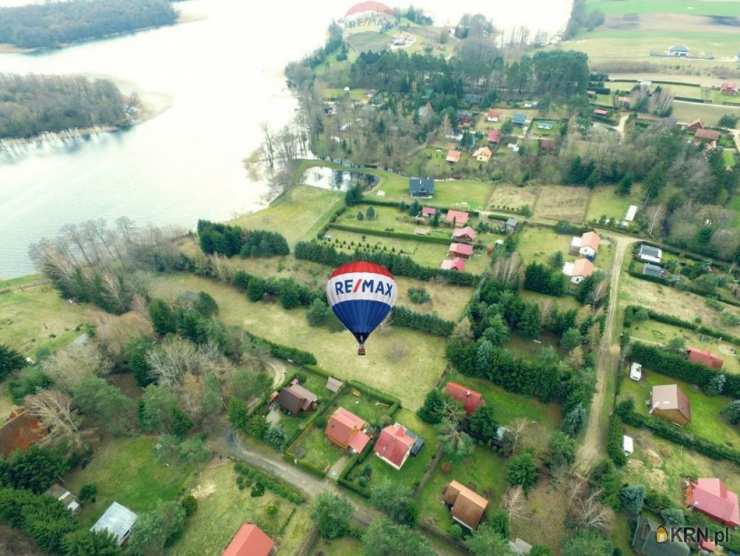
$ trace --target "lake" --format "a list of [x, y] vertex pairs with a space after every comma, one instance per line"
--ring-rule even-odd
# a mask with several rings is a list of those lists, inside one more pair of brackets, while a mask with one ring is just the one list
[[[33, 272], [27, 253], [28, 246], [42, 237], [53, 237], [62, 225], [94, 218], [114, 219], [125, 215], [140, 224], [153, 223], [193, 228], [198, 218], [221, 220], [265, 206], [269, 189], [263, 181], [249, 179], [242, 161], [260, 145], [263, 122], [276, 129], [291, 121], [297, 105], [286, 86], [282, 73], [284, 66], [322, 44], [330, 20], [340, 17], [352, 3], [338, 0], [310, 3], [281, 0], [257, 4], [228, 0], [193, 0], [175, 4], [192, 22], [38, 54], [0, 54], [0, 71], [23, 73], [79, 73], [107, 76], [129, 83], [172, 104], [161, 115], [125, 131], [101, 134], [63, 145], [50, 145], [13, 159], [0, 160], [0, 278], [9, 278]], [[463, 12], [484, 10], [500, 28], [527, 25], [533, 30], [556, 31], [564, 26], [570, 9], [570, 0], [522, 0], [515, 5], [502, 1], [485, 3], [463, 0], [452, 5], [436, 0], [423, 5], [441, 22], [456, 21]], [[18, 0], [0, 0], [0, 5], [19, 4]]]

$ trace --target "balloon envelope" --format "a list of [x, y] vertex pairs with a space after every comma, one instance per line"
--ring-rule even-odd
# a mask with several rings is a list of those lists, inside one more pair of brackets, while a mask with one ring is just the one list
[[338, 318], [355, 337], [361, 346], [370, 334], [385, 318], [395, 304], [397, 293], [397, 287], [392, 275], [384, 266], [369, 262], [361, 261], [345, 264], [334, 270], [329, 279], [326, 289], [327, 300]]

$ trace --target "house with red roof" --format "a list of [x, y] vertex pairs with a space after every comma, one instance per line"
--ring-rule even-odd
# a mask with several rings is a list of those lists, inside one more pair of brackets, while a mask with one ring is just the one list
[[463, 404], [464, 409], [468, 415], [472, 415], [479, 407], [485, 403], [480, 393], [455, 382], [448, 382], [445, 388], [445, 393], [454, 399]]
[[498, 122], [501, 117], [501, 112], [493, 108], [490, 108], [487, 114], [487, 121], [493, 123], [494, 123]]
[[604, 117], [608, 116], [609, 114], [608, 110], [600, 108], [597, 108], [593, 110], [593, 114], [597, 116]]
[[437, 209], [433, 207], [422, 207], [421, 214], [422, 218], [433, 218], [437, 213]]
[[733, 82], [725, 82], [721, 84], [720, 89], [721, 94], [734, 96], [738, 94], [738, 87], [737, 83]]
[[453, 230], [452, 239], [459, 242], [466, 242], [470, 243], [474, 242], [477, 236], [477, 233], [471, 226], [467, 226], [463, 228], [456, 228]]
[[703, 128], [695, 131], [694, 137], [694, 143], [703, 143], [708, 144], [708, 148], [716, 148], [717, 142], [721, 135], [719, 131], [714, 130], [710, 129]]
[[488, 142], [494, 145], [498, 145], [500, 141], [501, 135], [501, 134], [500, 130], [491, 130], [488, 134]]
[[11, 412], [7, 421], [0, 429], [0, 456], [6, 457], [16, 450], [24, 451], [47, 436], [48, 432], [39, 420], [26, 410], [22, 408]]
[[451, 209], [447, 211], [445, 218], [445, 222], [456, 227], [464, 227], [467, 225], [469, 218], [469, 214], [466, 212]]
[[462, 243], [451, 243], [448, 252], [450, 257], [457, 257], [467, 259], [473, 255], [473, 246], [468, 244]]
[[374, 448], [374, 454], [397, 470], [400, 470], [409, 456], [416, 441], [416, 437], [410, 434], [404, 426], [396, 422], [395, 424], [384, 428], [381, 432]]
[[600, 236], [593, 231], [589, 231], [580, 236], [573, 236], [570, 246], [570, 253], [576, 255], [580, 255], [590, 260], [594, 260], [600, 244]]
[[592, 275], [594, 271], [594, 266], [592, 262], [585, 258], [580, 258], [573, 262], [565, 262], [563, 269], [563, 273], [570, 278], [570, 281], [574, 284], [579, 284], [586, 278]]
[[354, 453], [360, 453], [363, 451], [370, 440], [370, 437], [365, 431], [368, 425], [364, 420], [344, 408], [338, 407], [334, 412], [329, 419], [326, 426], [325, 433], [328, 439], [333, 443], [343, 449], [348, 449]]
[[274, 544], [271, 538], [267, 535], [256, 525], [252, 523], [244, 523], [238, 530], [221, 556], [267, 556], [273, 553]]
[[704, 127], [703, 123], [701, 119], [696, 119], [688, 124], [686, 129], [689, 131], [695, 132], [699, 129], [704, 129]]
[[444, 259], [439, 267], [444, 270], [464, 271], [465, 267], [465, 259], [459, 257], [455, 257], [451, 259]]
[[689, 483], [686, 493], [686, 506], [704, 514], [727, 527], [733, 528], [740, 525], [740, 508], [738, 502], [738, 497], [736, 493], [728, 489], [724, 482], [717, 478], [701, 478]]
[[699, 349], [694, 347], [689, 347], [687, 350], [687, 355], [688, 359], [691, 363], [698, 364], [714, 369], [721, 369], [723, 365], [723, 360], [712, 353], [708, 351]]
[[449, 163], [454, 164], [460, 161], [462, 155], [461, 151], [456, 150], [452, 149], [454, 150], [449, 150], [447, 154], [446, 161]]

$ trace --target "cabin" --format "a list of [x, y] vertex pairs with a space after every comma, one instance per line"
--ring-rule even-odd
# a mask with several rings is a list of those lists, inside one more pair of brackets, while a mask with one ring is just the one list
[[585, 279], [591, 276], [595, 270], [592, 262], [585, 258], [580, 258], [573, 262], [565, 262], [563, 269], [563, 273], [570, 278], [570, 282], [574, 284], [580, 284]]
[[81, 507], [77, 498], [68, 490], [59, 484], [55, 483], [47, 490], [45, 494], [61, 502], [67, 510], [73, 514], [75, 514], [79, 511]]
[[366, 431], [368, 424], [364, 420], [347, 410], [339, 406], [334, 412], [329, 419], [326, 426], [325, 433], [328, 439], [334, 444], [341, 448], [346, 449], [353, 453], [361, 453], [369, 442], [370, 438]]
[[667, 55], [673, 57], [689, 57], [689, 48], [685, 45], [673, 45], [667, 49]]
[[445, 503], [451, 511], [452, 519], [470, 530], [476, 529], [482, 518], [488, 505], [488, 501], [477, 493], [460, 483], [453, 480], [446, 487], [443, 493], [443, 499]]
[[702, 365], [714, 369], [721, 369], [724, 363], [722, 359], [710, 352], [693, 347], [689, 347], [687, 350], [687, 358], [692, 363]]
[[138, 518], [137, 514], [120, 504], [114, 501], [106, 510], [96, 523], [91, 527], [91, 531], [96, 532], [107, 532], [113, 536], [118, 546], [122, 546], [129, 537]]
[[725, 82], [721, 84], [720, 89], [721, 94], [731, 96], [736, 96], [738, 93], [738, 87], [737, 83], [733, 82]]
[[252, 523], [244, 523], [237, 531], [224, 551], [222, 556], [268, 556], [273, 553], [274, 545], [273, 540], [256, 525]]
[[479, 162], [485, 163], [489, 162], [492, 157], [493, 153], [489, 147], [485, 146], [474, 151], [473, 156], [474, 159]]
[[435, 190], [435, 182], [433, 178], [429, 177], [424, 178], [418, 177], [411, 177], [409, 180], [409, 195], [412, 197], [433, 197]]
[[318, 401], [318, 396], [301, 385], [296, 378], [289, 386], [282, 389], [279, 394], [276, 401], [280, 408], [289, 413], [295, 416], [302, 412], [314, 410]]
[[691, 413], [689, 401], [685, 394], [680, 390], [676, 384], [664, 385], [654, 386], [651, 391], [650, 404], [649, 414], [657, 416], [681, 426], [688, 424], [691, 419]]
[[481, 406], [485, 403], [485, 402], [480, 393], [455, 382], [448, 382], [445, 388], [445, 393], [462, 404], [466, 414], [471, 415]]
[[422, 207], [421, 214], [422, 218], [428, 219], [432, 219], [437, 213], [437, 209], [432, 207]]
[[514, 125], [524, 127], [527, 123], [527, 118], [525, 114], [520, 112], [516, 112], [512, 117], [512, 124]]
[[689, 556], [690, 552], [689, 546], [685, 543], [681, 541], [672, 541], [668, 538], [663, 538], [663, 533], [668, 534], [666, 530], [660, 528], [654, 520], [640, 513], [637, 519], [637, 523], [632, 538], [631, 544], [635, 552], [643, 556]]
[[395, 469], [400, 470], [411, 453], [414, 446], [418, 438], [411, 435], [405, 427], [398, 423], [383, 428], [374, 447], [374, 454]]
[[600, 236], [591, 230], [590, 232], [583, 233], [581, 237], [575, 236], [573, 237], [570, 245], [570, 252], [574, 255], [580, 255], [592, 261], [595, 257], [600, 244]]
[[640, 247], [637, 256], [641, 261], [653, 263], [660, 264], [662, 260], [662, 249], [654, 246], [642, 243]]
[[701, 119], [696, 119], [688, 124], [686, 129], [691, 132], [695, 132], [700, 129], [704, 129], [704, 125]]
[[48, 432], [40, 421], [25, 409], [22, 408], [11, 412], [7, 421], [0, 429], [0, 456], [7, 457], [17, 450], [24, 451], [40, 441], [47, 436]]
[[686, 490], [686, 506], [704, 514], [713, 520], [729, 528], [734, 528], [740, 525], [740, 510], [737, 494], [727, 488], [726, 484], [718, 478], [700, 478], [695, 481], [690, 482]]
[[477, 237], [477, 233], [471, 226], [467, 226], [463, 228], [456, 228], [453, 230], [452, 239], [457, 242], [473, 243]]
[[343, 387], [344, 383], [341, 381], [333, 377], [328, 377], [326, 385], [327, 390], [333, 393], [337, 393]]
[[445, 222], [450, 225], [456, 227], [465, 227], [469, 220], [469, 212], [461, 211], [451, 209], [447, 211], [445, 218]]
[[457, 257], [461, 258], [466, 259], [470, 258], [473, 254], [474, 249], [472, 245], [467, 244], [463, 243], [451, 243], [449, 247], [448, 253], [450, 257], [455, 258]]
[[491, 123], [497, 123], [501, 117], [501, 112], [495, 109], [492, 108], [488, 111], [486, 120]]
[[624, 218], [624, 222], [630, 223], [634, 221], [638, 210], [638, 206], [634, 205], [630, 205], [626, 213]]
[[461, 151], [456, 150], [452, 149], [454, 150], [449, 150], [446, 157], [446, 162], [451, 163], [449, 164], [454, 164], [458, 163], [461, 159], [462, 154]]
[[500, 141], [501, 137], [501, 133], [500, 130], [490, 130], [487, 137], [489, 143], [492, 145], [498, 145]]
[[450, 270], [459, 272], [464, 271], [465, 267], [465, 259], [459, 257], [455, 257], [451, 259], [444, 259], [441, 263], [440, 268], [444, 270]]

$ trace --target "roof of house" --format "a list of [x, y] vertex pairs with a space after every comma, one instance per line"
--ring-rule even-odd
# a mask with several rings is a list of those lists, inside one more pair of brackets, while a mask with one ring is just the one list
[[449, 150], [447, 154], [446, 160], [449, 162], [458, 162], [461, 158], [462, 154], [460, 151], [456, 150]]
[[501, 113], [500, 111], [493, 108], [490, 108], [488, 112], [488, 117], [498, 117], [502, 114]]
[[[363, 429], [368, 425], [364, 420], [347, 410], [339, 406], [331, 416], [327, 423], [326, 430], [326, 434], [332, 441], [341, 446], [346, 447], [348, 446], [358, 452], [362, 451], [369, 440], [368, 436], [364, 434]], [[360, 446], [359, 450], [355, 449]]]
[[593, 110], [593, 113], [597, 115], [605, 116], [609, 114], [608, 110], [600, 108], [597, 108]]
[[687, 127], [690, 129], [696, 129], [705, 128], [701, 119], [697, 119], [689, 123]]
[[448, 382], [445, 388], [445, 392], [454, 399], [462, 403], [467, 414], [472, 414], [485, 402], [479, 392], [470, 389], [456, 382]]
[[447, 211], [445, 218], [446, 222], [451, 223], [454, 221], [455, 224], [459, 226], [464, 226], [468, 222], [469, 218], [469, 212], [461, 211], [451, 209]]
[[594, 251], [598, 250], [600, 243], [600, 237], [596, 232], [591, 231], [584, 233], [581, 237], [581, 247], [591, 247]]
[[641, 244], [639, 251], [640, 256], [648, 256], [658, 258], [662, 257], [662, 250], [659, 248], [651, 245], [645, 244]]
[[465, 267], [465, 260], [456, 256], [455, 258], [451, 259], [444, 259], [439, 267], [444, 270], [450, 270], [463, 271]]
[[701, 478], [692, 483], [687, 490], [687, 505], [699, 510], [708, 515], [732, 527], [740, 525], [740, 509], [737, 494], [727, 488], [724, 482], [717, 478]]
[[444, 499], [447, 504], [452, 504], [452, 516], [472, 529], [476, 528], [480, 521], [488, 505], [488, 500], [487, 500], [475, 492], [459, 482], [453, 480], [446, 487], [443, 495]]
[[474, 241], [478, 233], [472, 227], [468, 226], [462, 228], [455, 228], [453, 231], [453, 238], [455, 239], [464, 238], [468, 238]]
[[720, 88], [723, 89], [737, 90], [738, 87], [736, 82], [723, 82]]
[[354, 5], [346, 12], [345, 17], [367, 12], [372, 12], [385, 13], [392, 16], [394, 13], [393, 9], [383, 3], [375, 1], [365, 1]]
[[423, 207], [421, 211], [422, 216], [426, 217], [433, 216], [437, 213], [437, 209], [433, 207]]
[[326, 384], [326, 388], [332, 392], [336, 392], [342, 387], [344, 383], [341, 381], [333, 377], [329, 377]]
[[501, 134], [500, 130], [496, 129], [494, 130], [489, 131], [488, 136], [488, 141], [494, 143], [498, 143], [500, 140]]
[[669, 49], [669, 50], [674, 51], [683, 51], [688, 52], [689, 50], [688, 46], [684, 45], [672, 45]]
[[6, 457], [16, 450], [25, 450], [45, 437], [47, 433], [42, 424], [39, 420], [24, 409], [11, 412], [8, 420], [0, 429], [0, 455]]
[[473, 255], [473, 246], [467, 244], [461, 243], [451, 243], [449, 249], [449, 253], [457, 255], [465, 256], [467, 257]]
[[59, 484], [54, 483], [46, 492], [46, 494], [61, 502], [67, 510], [74, 513], [81, 507], [76, 497], [68, 490]]
[[525, 124], [527, 119], [525, 114], [520, 112], [516, 112], [512, 117], [512, 122], [516, 124]]
[[473, 157], [477, 159], [477, 160], [481, 159], [490, 160], [493, 153], [489, 147], [484, 146], [478, 149], [473, 153]]
[[302, 410], [306, 410], [314, 403], [318, 400], [318, 397], [313, 393], [298, 383], [294, 383], [281, 390], [277, 399], [278, 404], [285, 409], [295, 414]]
[[420, 194], [418, 193], [429, 194], [434, 194], [434, 189], [435, 183], [433, 178], [429, 177], [409, 177], [409, 190], [411, 195]]
[[663, 277], [666, 272], [663, 268], [657, 265], [650, 263], [644, 263], [643, 270], [643, 274], [658, 277]]
[[375, 454], [398, 468], [400, 468], [413, 447], [416, 440], [414, 436], [409, 435], [407, 429], [399, 423], [388, 426], [382, 430], [376, 443], [374, 449]]
[[711, 368], [720, 369], [723, 365], [723, 360], [709, 351], [703, 350], [693, 347], [688, 347], [687, 352], [689, 361], [693, 363], [700, 364]]
[[657, 385], [652, 388], [651, 401], [652, 405], [651, 412], [655, 410], [677, 410], [688, 419], [691, 417], [690, 404], [688, 399], [675, 383], [670, 385]]
[[687, 556], [691, 553], [689, 547], [683, 542], [679, 541], [658, 543], [656, 538], [657, 524], [651, 519], [642, 515], [639, 515], [633, 536], [632, 545], [638, 553], [644, 556]]
[[222, 556], [266, 556], [270, 554], [274, 544], [271, 538], [266, 534], [256, 525], [252, 523], [244, 523], [237, 531], [229, 544], [224, 551]]
[[575, 261], [573, 268], [572, 275], [575, 276], [590, 277], [593, 273], [594, 267], [592, 262], [584, 258], [580, 258]]
[[114, 501], [106, 510], [96, 523], [91, 527], [91, 531], [107, 531], [115, 537], [118, 544], [121, 545], [126, 539], [138, 518], [137, 514], [120, 504]]
[[696, 139], [712, 141], [718, 140], [720, 137], [720, 132], [715, 130], [702, 128], [701, 129], [697, 129], [694, 136]]

